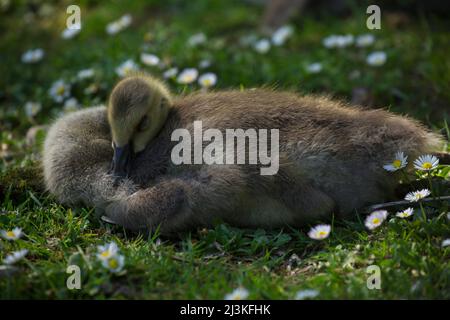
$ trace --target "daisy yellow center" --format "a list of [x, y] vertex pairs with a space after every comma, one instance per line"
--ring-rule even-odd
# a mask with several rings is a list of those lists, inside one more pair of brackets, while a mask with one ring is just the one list
[[431, 169], [432, 167], [432, 163], [428, 162], [424, 162], [426, 163], [423, 163], [422, 167], [426, 169]]
[[318, 235], [321, 236], [325, 236], [327, 233], [324, 231], [319, 231]]
[[212, 81], [209, 79], [204, 79], [203, 82], [204, 85], [207, 86], [211, 85]]
[[64, 94], [65, 90], [64, 86], [61, 86], [57, 88], [56, 92], [59, 96], [60, 95]]
[[402, 163], [401, 160], [396, 159], [396, 160], [393, 161], [393, 166], [396, 168], [400, 168]]
[[371, 221], [375, 224], [376, 224], [380, 223], [380, 219], [379, 218], [375, 218]]
[[12, 231], [7, 231], [6, 234], [7, 236], [12, 238], [16, 236], [14, 232]]
[[107, 251], [105, 251], [101, 253], [101, 256], [104, 257], [108, 257], [109, 256], [109, 252]]
[[108, 262], [109, 267], [112, 269], [116, 269], [118, 267], [118, 263], [116, 259], [110, 259]]

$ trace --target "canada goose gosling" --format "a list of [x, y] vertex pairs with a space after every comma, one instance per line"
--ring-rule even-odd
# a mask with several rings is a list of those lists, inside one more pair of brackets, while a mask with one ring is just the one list
[[129, 172], [130, 157], [144, 150], [147, 144], [156, 136], [163, 126], [168, 116], [169, 111], [172, 105], [172, 99], [168, 89], [159, 81], [149, 76], [143, 75], [137, 75], [121, 80], [114, 88], [110, 96], [107, 112], [108, 122], [111, 130], [112, 140], [112, 145], [114, 152], [111, 169], [112, 174], [119, 179], [127, 176]]

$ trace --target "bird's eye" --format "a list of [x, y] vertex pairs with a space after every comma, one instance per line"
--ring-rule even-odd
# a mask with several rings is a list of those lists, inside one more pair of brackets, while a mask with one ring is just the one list
[[139, 124], [137, 128], [139, 132], [140, 131], [144, 131], [147, 130], [150, 124], [150, 120], [148, 116], [147, 115], [143, 117]]

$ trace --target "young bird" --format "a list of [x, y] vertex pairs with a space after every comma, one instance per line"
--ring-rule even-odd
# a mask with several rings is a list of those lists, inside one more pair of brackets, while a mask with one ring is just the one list
[[[202, 226], [208, 227], [219, 221], [245, 227], [275, 228], [287, 225], [298, 226], [315, 220], [351, 214], [356, 209], [391, 198], [399, 177], [382, 169], [399, 150], [412, 159], [420, 154], [436, 151], [442, 143], [440, 137], [427, 130], [416, 121], [381, 110], [365, 110], [323, 97], [305, 96], [266, 89], [197, 93], [173, 99], [164, 85], [151, 77], [141, 75], [127, 78], [119, 82], [111, 93], [108, 106], [84, 110], [61, 118], [51, 128], [44, 146], [44, 172], [48, 189], [63, 203], [82, 203], [102, 209], [109, 220], [130, 229], [156, 229], [159, 225], [162, 235]], [[193, 137], [194, 122], [202, 120], [203, 130], [214, 128], [223, 132], [227, 129], [279, 129], [279, 169], [276, 175], [260, 175], [260, 164], [174, 164], [171, 159], [171, 150], [177, 143], [171, 140], [172, 131], [179, 128], [187, 129]]]

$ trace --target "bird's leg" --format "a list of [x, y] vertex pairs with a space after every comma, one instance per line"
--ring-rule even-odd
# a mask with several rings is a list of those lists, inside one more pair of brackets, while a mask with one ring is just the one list
[[166, 221], [176, 216], [185, 202], [186, 186], [182, 180], [176, 179], [162, 181], [153, 187], [142, 189], [125, 198], [113, 202], [108, 205], [105, 210], [106, 217], [113, 222], [123, 226], [128, 229], [137, 230], [145, 230], [154, 229], [161, 225], [163, 226]]

